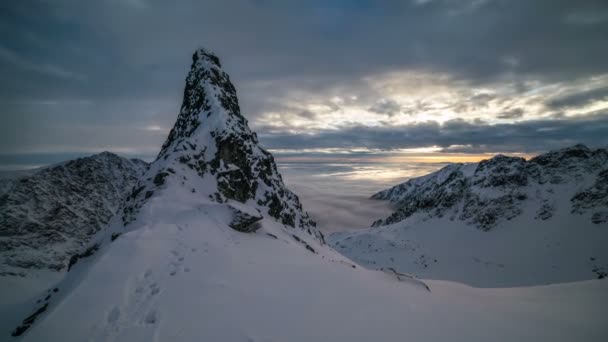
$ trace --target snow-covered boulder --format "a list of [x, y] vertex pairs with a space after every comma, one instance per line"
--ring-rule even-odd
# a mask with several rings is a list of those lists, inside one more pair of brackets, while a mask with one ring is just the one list
[[260, 227], [257, 223], [263, 219], [263, 217], [258, 209], [233, 203], [228, 205], [228, 209], [229, 208], [233, 216], [229, 226], [234, 229], [241, 232], [253, 232], [260, 228]]

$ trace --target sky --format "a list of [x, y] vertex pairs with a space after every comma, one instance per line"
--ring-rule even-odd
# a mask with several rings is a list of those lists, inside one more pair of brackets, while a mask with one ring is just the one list
[[131, 156], [153, 159], [177, 117], [192, 53], [199, 46], [216, 52], [237, 89], [242, 111], [262, 143], [284, 162], [433, 162], [473, 160], [496, 153], [529, 155], [582, 142], [594, 147], [608, 146], [608, 2], [588, 0], [430, 0], [372, 1], [358, 0], [256, 1], [66, 0], [1, 1], [0, 7], [0, 168], [39, 164], [107, 150]]

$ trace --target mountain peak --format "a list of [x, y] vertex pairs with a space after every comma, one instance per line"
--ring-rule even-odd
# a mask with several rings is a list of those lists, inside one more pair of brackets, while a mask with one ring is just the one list
[[247, 120], [242, 116], [235, 88], [227, 74], [221, 70], [219, 58], [208, 50], [200, 49], [194, 53], [192, 67], [186, 78], [183, 102], [176, 122], [148, 174], [129, 198], [123, 217], [125, 224], [134, 221], [139, 210], [149, 198], [169, 187], [184, 190], [189, 197], [196, 193], [196, 200], [228, 204], [238, 202], [257, 210], [288, 226], [302, 228], [322, 241], [324, 236], [314, 228], [316, 224], [303, 209], [297, 196], [286, 188], [271, 154], [259, 146], [257, 136], [248, 126]]
[[175, 147], [187, 139], [196, 140], [194, 134], [197, 130], [199, 135], [214, 134], [216, 135], [228, 130], [244, 134], [253, 135], [247, 126], [247, 121], [241, 116], [236, 90], [227, 73], [222, 71], [219, 58], [214, 54], [202, 48], [195, 51], [191, 68], [187, 76], [182, 105], [176, 122], [158, 156], [159, 159], [165, 155], [171, 147]]
[[195, 51], [192, 58], [193, 60], [193, 67], [195, 66], [200, 67], [204, 67], [205, 63], [209, 63], [218, 67], [221, 68], [221, 64], [218, 56], [214, 53], [206, 49], [201, 47]]

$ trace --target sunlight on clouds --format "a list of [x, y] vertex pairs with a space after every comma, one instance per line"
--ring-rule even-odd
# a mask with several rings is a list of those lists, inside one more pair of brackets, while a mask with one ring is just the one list
[[[482, 160], [491, 158], [497, 154], [501, 154], [501, 151], [495, 151], [484, 153], [469, 153], [455, 152], [459, 149], [463, 149], [471, 146], [457, 146], [445, 149], [438, 146], [390, 150], [361, 148], [353, 149], [329, 148], [299, 149], [270, 149], [269, 151], [276, 155], [277, 159], [283, 163], [299, 162], [354, 163], [360, 162], [373, 163], [393, 164], [416, 163], [431, 164], [440, 163], [459, 163], [478, 162]], [[509, 152], [505, 154], [522, 157], [528, 159], [534, 156], [530, 154]], [[449, 151], [454, 149], [454, 153]]]
[[[296, 91], [278, 100], [286, 110], [266, 112], [254, 121], [254, 126], [270, 127], [283, 131], [313, 133], [317, 130], [337, 130], [353, 126], [382, 127], [405, 126], [425, 122], [445, 123], [456, 119], [478, 124], [512, 123], [553, 117], [557, 115], [568, 116], [584, 115], [608, 108], [608, 97], [603, 96], [602, 90], [608, 95], [608, 75], [600, 75], [585, 79], [577, 80], [567, 83], [544, 83], [534, 79], [513, 81], [501, 80], [478, 88], [446, 74], [417, 71], [399, 71], [369, 76], [361, 80], [361, 84], [341, 85], [334, 91], [319, 93]], [[342, 96], [335, 93], [345, 93], [350, 95]], [[301, 116], [298, 111], [308, 113]]]

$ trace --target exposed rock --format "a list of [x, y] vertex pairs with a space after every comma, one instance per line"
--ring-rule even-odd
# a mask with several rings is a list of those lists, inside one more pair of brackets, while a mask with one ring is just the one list
[[536, 208], [536, 218], [542, 220], [552, 219], [554, 209], [554, 195], [552, 185], [560, 186], [566, 184], [585, 184], [591, 179], [591, 184], [572, 198], [572, 211], [579, 214], [592, 213], [589, 218], [595, 223], [602, 223], [608, 221], [604, 213], [608, 212], [608, 152], [603, 149], [592, 150], [582, 144], [537, 156], [528, 161], [522, 158], [499, 155], [476, 164], [451, 164], [438, 171], [422, 177], [416, 178], [371, 196], [375, 199], [390, 200], [398, 209], [386, 219], [374, 221], [372, 227], [397, 223], [417, 214], [430, 218], [447, 216], [452, 219], [458, 219], [475, 225], [482, 230], [490, 230], [501, 221], [510, 220], [522, 214], [526, 205]]
[[536, 216], [535, 218], [538, 219], [542, 220], [546, 220], [552, 217], [555, 209], [554, 208], [548, 201], [545, 201], [542, 205], [537, 211]]
[[99, 244], [94, 244], [94, 245], [87, 248], [84, 252], [77, 254], [74, 255], [70, 258], [68, 266], [68, 271], [77, 263], [79, 259], [86, 258], [92, 256], [99, 248]]
[[79, 254], [94, 234], [104, 227], [121, 206], [125, 198], [139, 177], [147, 168], [147, 164], [138, 160], [131, 160], [106, 152], [84, 158], [81, 158], [43, 169], [15, 180], [12, 186], [0, 198], [0, 274], [20, 273], [15, 270], [27, 268], [61, 270], [66, 267], [71, 256]]
[[22, 335], [35, 321], [38, 316], [47, 310], [48, 306], [48, 303], [45, 303], [42, 307], [38, 308], [34, 313], [27, 317], [23, 320], [21, 325], [16, 328], [11, 334], [11, 336], [16, 337]]
[[592, 218], [592, 222], [597, 224], [607, 222], [608, 220], [608, 168], [599, 173], [594, 183], [586, 189], [578, 193], [571, 199], [572, 205], [572, 212], [580, 214], [590, 210], [594, 211]]
[[[123, 212], [123, 222], [127, 225], [134, 221], [137, 214], [147, 201], [146, 194], [160, 191], [169, 183], [188, 188], [188, 192], [219, 203], [237, 202], [256, 207], [262, 214], [267, 215], [288, 226], [302, 229], [322, 241], [322, 234], [315, 228], [316, 224], [303, 209], [297, 196], [286, 188], [276, 166], [273, 156], [268, 152], [259, 146], [257, 135], [249, 129], [247, 121], [241, 113], [235, 89], [228, 75], [222, 71], [219, 58], [212, 53], [200, 48], [194, 54], [191, 69], [186, 79], [183, 101], [177, 120], [148, 174], [142, 179], [129, 198]], [[243, 226], [252, 218], [248, 218], [242, 223], [234, 223], [237, 230], [250, 229]], [[202, 182], [189, 182], [194, 178], [202, 178]]]
[[254, 232], [261, 227], [256, 223], [263, 219], [263, 217], [258, 209], [252, 208], [244, 208], [243, 206], [227, 205], [233, 215], [232, 221], [230, 222], [229, 226], [234, 229], [238, 231], [247, 233], [250, 232]]

